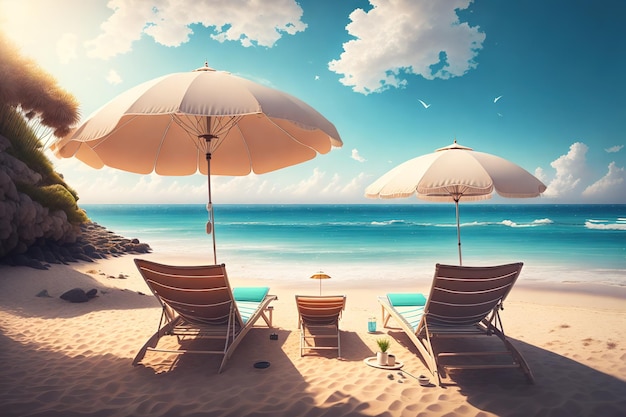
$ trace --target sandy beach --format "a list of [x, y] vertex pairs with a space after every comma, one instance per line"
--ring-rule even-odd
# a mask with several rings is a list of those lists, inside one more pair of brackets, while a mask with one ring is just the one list
[[[506, 332], [528, 361], [536, 380], [531, 386], [517, 370], [465, 371], [452, 375], [453, 385], [421, 387], [415, 377], [428, 372], [408, 338], [397, 328], [382, 329], [377, 297], [387, 292], [381, 280], [342, 281], [340, 276], [324, 282], [323, 294], [347, 294], [347, 306], [341, 321], [343, 358], [338, 359], [331, 352], [300, 357], [295, 294], [317, 294], [317, 283], [310, 280], [293, 282], [265, 280], [279, 300], [274, 302], [274, 329], [260, 326], [251, 330], [232, 356], [223, 373], [217, 374], [220, 359], [214, 356], [149, 353], [139, 367], [130, 366], [137, 351], [157, 328], [161, 309], [134, 267], [132, 254], [113, 259], [52, 266], [47, 272], [23, 267], [0, 266], [0, 414], [7, 416], [384, 416], [626, 416], [626, 287], [591, 284], [520, 282], [513, 288], [502, 315]], [[376, 354], [375, 339], [386, 333], [391, 339], [390, 351], [404, 364], [402, 372], [377, 369], [366, 365], [363, 360]], [[70, 303], [58, 298], [63, 292], [76, 287], [98, 290], [98, 296], [86, 303]], [[232, 287], [261, 284], [237, 269], [228, 271]], [[405, 280], [394, 282], [394, 291], [428, 291], [428, 285]], [[140, 257], [180, 265], [187, 261], [151, 254]], [[367, 318], [378, 317], [378, 333], [367, 333]], [[270, 367], [261, 370], [253, 367], [256, 361], [270, 361]], [[51, 297], [36, 297], [44, 289]], [[269, 340], [272, 332], [278, 333], [278, 340]]]

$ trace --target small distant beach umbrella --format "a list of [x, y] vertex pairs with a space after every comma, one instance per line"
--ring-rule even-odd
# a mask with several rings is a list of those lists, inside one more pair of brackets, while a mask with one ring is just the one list
[[319, 280], [319, 291], [321, 296], [322, 280], [323, 280], [332, 278], [330, 276], [325, 273], [321, 271], [319, 271], [311, 276], [310, 278]]
[[205, 67], [189, 72], [171, 74], [148, 81], [131, 89], [111, 100], [66, 136], [53, 143], [51, 149], [57, 157], [75, 157], [90, 166], [98, 169], [105, 166], [140, 174], [156, 173], [167, 176], [180, 176], [201, 173], [207, 175], [209, 220], [207, 224], [207, 233], [212, 233], [214, 262], [217, 263], [211, 191], [211, 175], [243, 176], [252, 172], [262, 174], [313, 159], [319, 154], [326, 154], [334, 147], [342, 147], [342, 142], [335, 126], [309, 105], [290, 95], [225, 72], [212, 69], [205, 63]]
[[441, 202], [455, 202], [459, 259], [459, 264], [462, 265], [459, 213], [459, 201], [477, 201], [491, 198], [494, 189], [500, 196], [511, 198], [526, 198], [537, 197], [546, 190], [546, 186], [539, 180], [527, 171], [515, 164], [495, 155], [474, 151], [470, 148], [459, 145], [455, 140], [453, 144], [439, 149], [432, 153], [409, 160], [395, 167], [365, 189], [365, 197], [386, 199], [403, 198], [415, 195], [420, 199]]

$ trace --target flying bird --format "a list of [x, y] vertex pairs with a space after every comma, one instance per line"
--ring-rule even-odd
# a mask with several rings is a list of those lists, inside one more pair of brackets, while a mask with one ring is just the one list
[[502, 94], [501, 96], [496, 97], [493, 102], [496, 103], [501, 97], [502, 99]]
[[430, 104], [426, 104], [425, 102], [420, 99], [417, 100], [422, 104], [425, 109], [428, 109], [430, 106]]

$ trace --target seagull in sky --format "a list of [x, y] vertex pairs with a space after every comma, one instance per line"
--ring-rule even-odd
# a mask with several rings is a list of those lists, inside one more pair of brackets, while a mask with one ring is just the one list
[[420, 99], [417, 100], [422, 104], [425, 109], [428, 109], [430, 106], [430, 104], [426, 104], [425, 102]]
[[496, 97], [493, 102], [496, 103], [501, 97], [502, 99], [502, 94], [501, 96]]

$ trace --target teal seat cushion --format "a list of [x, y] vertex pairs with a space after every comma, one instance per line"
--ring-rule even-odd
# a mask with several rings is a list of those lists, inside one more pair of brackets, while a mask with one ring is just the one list
[[240, 301], [261, 302], [269, 292], [269, 287], [240, 287], [233, 289], [233, 296], [236, 301]]
[[389, 301], [392, 306], [424, 306], [426, 303], [426, 298], [423, 294], [419, 293], [388, 293], [387, 297]]

